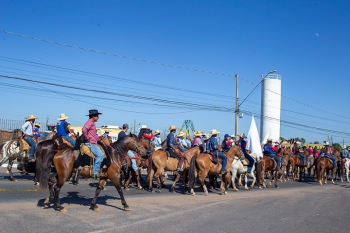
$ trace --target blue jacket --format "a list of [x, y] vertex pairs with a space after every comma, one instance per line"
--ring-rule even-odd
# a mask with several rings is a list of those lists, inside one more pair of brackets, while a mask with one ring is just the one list
[[269, 144], [265, 144], [263, 148], [265, 156], [266, 155], [274, 154], [274, 152], [271, 148], [271, 145]]
[[65, 120], [61, 120], [59, 124], [57, 124], [57, 134], [63, 136], [64, 136], [68, 135], [69, 131], [67, 132], [68, 127], [67, 129], [68, 124]]
[[206, 147], [208, 148], [205, 148], [209, 151], [213, 151], [211, 152], [218, 150], [218, 143], [216, 137], [213, 137], [213, 136], [207, 141], [207, 145]]
[[171, 145], [175, 146], [176, 144], [176, 142], [175, 137], [173, 133], [169, 133], [167, 137], [167, 147], [170, 148], [171, 148]]
[[41, 135], [40, 136], [39, 129], [38, 128], [34, 128], [34, 136], [37, 136], [39, 139]]

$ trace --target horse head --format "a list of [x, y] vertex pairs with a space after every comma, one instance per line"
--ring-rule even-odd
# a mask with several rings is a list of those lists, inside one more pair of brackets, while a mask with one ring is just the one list
[[114, 142], [113, 147], [118, 151], [123, 154], [126, 154], [127, 151], [130, 150], [134, 151], [142, 156], [146, 156], [147, 155], [147, 151], [145, 147], [138, 141], [137, 137], [131, 136], [130, 135], [125, 137], [120, 141], [115, 143]]
[[244, 158], [244, 154], [240, 145], [233, 145], [226, 154], [228, 156], [233, 157], [231, 158], [238, 157], [239, 159], [243, 159]]

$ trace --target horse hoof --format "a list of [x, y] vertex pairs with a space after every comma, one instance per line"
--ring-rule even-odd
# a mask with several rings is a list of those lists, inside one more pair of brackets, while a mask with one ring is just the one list
[[100, 212], [100, 209], [98, 208], [94, 208], [93, 211], [98, 212]]
[[108, 190], [104, 187], [101, 189], [104, 191]]
[[62, 208], [61, 207], [60, 212], [66, 212], [68, 211], [64, 208]]
[[161, 190], [159, 188], [158, 192], [161, 193]]
[[209, 189], [212, 190], [213, 188], [213, 186], [210, 186]]
[[132, 210], [128, 207], [124, 207], [124, 211], [129, 211]]
[[227, 195], [228, 193], [226, 191], [222, 194]]
[[44, 202], [44, 204], [49, 204], [50, 203], [49, 198], [46, 198]]
[[29, 173], [27, 172], [25, 173], [22, 174], [24, 175], [29, 175]]
[[196, 194], [194, 193], [190, 194], [193, 196], [196, 196]]
[[39, 182], [35, 182], [36, 187], [37, 186], [40, 186], [40, 183]]
[[234, 189], [234, 191], [239, 192], [239, 190], [238, 189]]
[[262, 187], [258, 187], [258, 189], [262, 190]]
[[125, 191], [129, 191], [129, 188], [125, 188], [124, 187]]
[[269, 189], [272, 185], [270, 184], [268, 185]]
[[139, 187], [138, 186], [139, 190], [143, 190], [143, 187]]
[[280, 187], [276, 185], [275, 188], [279, 188]]
[[12, 179], [13, 182], [17, 182], [17, 179]]

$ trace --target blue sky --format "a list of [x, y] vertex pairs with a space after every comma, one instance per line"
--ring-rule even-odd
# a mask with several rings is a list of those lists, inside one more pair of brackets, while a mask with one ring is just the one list
[[[307, 141], [324, 140], [329, 132], [325, 130], [316, 130], [312, 127], [349, 133], [350, 111], [348, 107], [350, 36], [350, 3], [346, 1], [60, 1], [1, 1], [0, 14], [0, 29], [30, 36], [126, 56], [157, 62], [233, 75], [237, 73], [243, 78], [239, 80], [239, 98], [244, 98], [255, 87], [249, 82], [258, 83], [261, 75], [275, 69], [282, 75], [282, 94], [290, 98], [282, 98], [282, 120], [309, 126], [295, 128], [290, 125], [281, 125], [282, 137], [304, 137]], [[0, 74], [56, 83], [69, 86], [109, 91], [176, 101], [196, 103], [234, 108], [235, 84], [234, 77], [203, 73], [164, 66], [90, 52], [0, 33]], [[172, 124], [180, 126], [185, 119], [192, 119], [197, 129], [207, 132], [214, 128], [224, 133], [234, 134], [234, 114], [226, 112], [156, 106], [147, 101], [103, 94], [35, 84], [16, 80], [0, 79], [1, 84], [0, 90], [10, 101], [1, 100], [0, 118], [19, 119], [30, 114], [38, 115], [43, 120], [48, 116], [53, 123], [63, 111], [74, 125], [84, 125], [88, 109], [97, 108], [103, 113], [98, 124], [121, 125], [126, 122], [131, 125], [136, 118], [138, 124], [145, 124], [154, 129], [158, 128], [162, 130]], [[95, 77], [26, 65], [13, 58], [117, 77], [137, 82], [130, 83], [111, 78]], [[260, 113], [260, 87], [242, 106], [243, 110]], [[240, 121], [240, 132], [248, 132], [251, 116], [246, 115]], [[101, 98], [115, 98], [122, 100], [145, 102], [149, 104], [119, 102], [115, 103]], [[338, 142], [344, 138], [350, 145], [350, 135], [334, 134], [334, 141]], [[173, 88], [189, 89], [194, 92], [183, 92]], [[170, 87], [166, 88], [154, 87], [153, 83]], [[70, 93], [77, 96], [73, 97], [58, 92]], [[152, 83], [147, 86], [137, 81]], [[261, 118], [256, 117], [258, 127]], [[20, 85], [13, 88], [9, 84]], [[204, 91], [206, 95], [196, 94]], [[297, 101], [311, 106], [301, 105]]]

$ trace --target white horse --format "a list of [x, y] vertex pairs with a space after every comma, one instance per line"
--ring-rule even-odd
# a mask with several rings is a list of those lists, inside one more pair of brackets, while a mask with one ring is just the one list
[[346, 178], [349, 183], [350, 181], [349, 177], [350, 163], [350, 159], [348, 158], [346, 158], [345, 160], [344, 167], [345, 165], [346, 174]]
[[[235, 183], [235, 179], [238, 173], [239, 175], [244, 174], [247, 172], [247, 166], [244, 166], [240, 159], [236, 156], [233, 161], [231, 165], [232, 169], [231, 172], [232, 176], [231, 179], [233, 187], [233, 189], [236, 191], [240, 191], [236, 188]], [[252, 170], [249, 174], [253, 179], [253, 180], [252, 184], [251, 184], [248, 189], [247, 182], [247, 177], [248, 176], [244, 175], [245, 179], [245, 190], [249, 190], [253, 188], [256, 181], [256, 178], [254, 174], [255, 168], [255, 162], [259, 161], [260, 160], [259, 156], [254, 153], [251, 153], [250, 156], [254, 159], [254, 163], [252, 169]]]
[[21, 151], [21, 147], [20, 144], [20, 140], [12, 140], [1, 144], [0, 147], [0, 166], [1, 166], [6, 162], [8, 161], [7, 172], [10, 176], [11, 181], [15, 181], [17, 180], [13, 177], [12, 170], [12, 166], [15, 159], [20, 158], [21, 162], [22, 170], [24, 174], [28, 174], [25, 169], [24, 166], [24, 159], [25, 159], [27, 155], [27, 151], [22, 149]]

